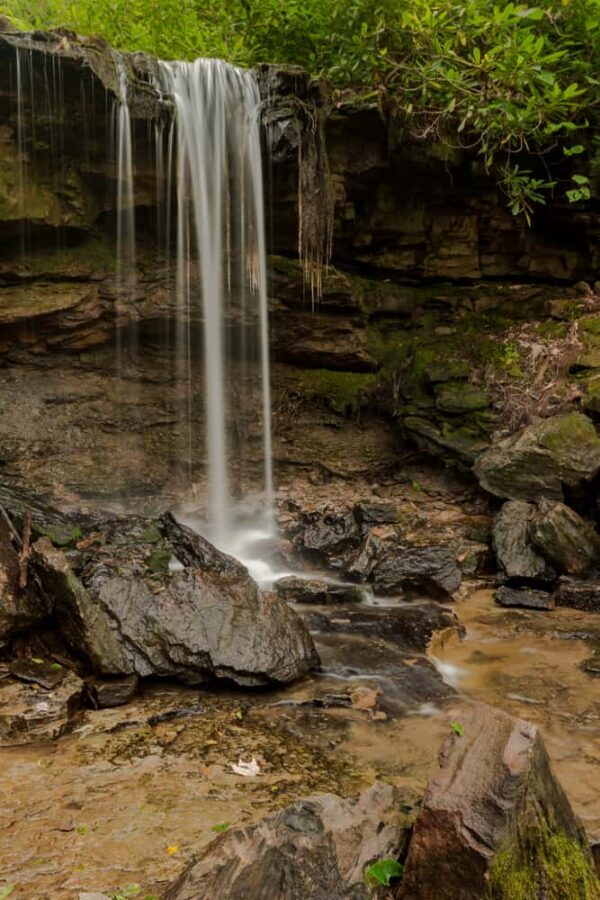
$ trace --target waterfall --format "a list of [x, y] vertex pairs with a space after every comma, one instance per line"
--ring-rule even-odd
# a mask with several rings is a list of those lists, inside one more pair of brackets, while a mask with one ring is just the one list
[[[270, 529], [273, 518], [270, 375], [269, 370], [265, 228], [259, 115], [260, 95], [254, 75], [218, 60], [199, 59], [192, 63], [170, 62], [160, 63], [159, 86], [175, 103], [176, 148], [170, 136], [168, 158], [174, 155], [176, 204], [176, 276], [178, 357], [181, 361], [180, 383], [188, 398], [187, 453], [190, 467], [193, 441], [191, 369], [193, 358], [200, 353], [204, 361], [206, 454], [208, 473], [207, 511], [210, 537], [220, 546], [230, 549], [236, 544], [236, 500], [232, 484], [232, 471], [243, 474], [245, 431], [255, 424], [256, 412], [248, 385], [249, 366], [259, 366], [263, 469], [263, 525]], [[198, 308], [203, 322], [202, 347], [196, 347], [191, 323]], [[232, 337], [234, 323], [239, 329], [239, 339]]]
[[[130, 78], [139, 76], [132, 58], [113, 53], [116, 86], [109, 90], [91, 80], [88, 101], [83, 79], [79, 87], [80, 108], [74, 117], [66, 104], [74, 102], [71, 93], [65, 98], [62, 56], [15, 47], [14, 79], [16, 98], [14, 137], [18, 162], [18, 216], [21, 221], [21, 251], [26, 264], [31, 256], [27, 210], [30, 192], [52, 179], [54, 205], [47, 218], [56, 220], [57, 246], [79, 240], [85, 224], [70, 219], [72, 141], [80, 128], [83, 154], [88, 154], [87, 137], [105, 128], [109, 144], [105, 157], [87, 158], [86, 167], [97, 176], [106, 172], [107, 194], [105, 209], [115, 211], [115, 247], [114, 294], [116, 399], [122, 419], [129, 424], [136, 417], [131, 454], [143, 466], [144, 454], [152, 453], [152, 440], [146, 440], [144, 402], [138, 386], [141, 367], [155, 350], [151, 331], [160, 321], [164, 371], [166, 412], [176, 420], [166, 442], [172, 463], [171, 479], [164, 490], [192, 497], [185, 511], [216, 545], [242, 556], [254, 537], [274, 532], [266, 249], [260, 121], [260, 95], [256, 75], [218, 60], [200, 59], [193, 62], [160, 62], [142, 89], [153, 87], [161, 99], [146, 142], [136, 114]], [[161, 294], [165, 318], [151, 321], [146, 332], [136, 323], [146, 298], [145, 261], [151, 252], [166, 265], [164, 283], [150, 288]], [[149, 160], [154, 163], [156, 213], [148, 215], [148, 182]], [[122, 504], [129, 498], [117, 486], [115, 500]], [[207, 487], [199, 504], [198, 484], [204, 481]], [[34, 238], [40, 242], [47, 239], [39, 229]], [[118, 485], [119, 459], [113, 465]], [[35, 151], [46, 143], [50, 152]]]
[[116, 280], [118, 293], [122, 296], [124, 290], [131, 295], [135, 284], [135, 213], [134, 190], [133, 148], [131, 120], [128, 102], [126, 73], [122, 60], [116, 56], [119, 78], [119, 97], [115, 104], [116, 127], [117, 192], [116, 201], [117, 222], [116, 227]]

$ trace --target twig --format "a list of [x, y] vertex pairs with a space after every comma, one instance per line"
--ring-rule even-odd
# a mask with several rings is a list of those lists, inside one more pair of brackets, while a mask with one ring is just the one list
[[27, 587], [28, 579], [28, 572], [30, 553], [31, 527], [32, 516], [30, 511], [26, 511], [24, 515], [22, 546], [19, 560], [20, 564], [19, 589], [23, 590]]
[[0, 505], [0, 514], [6, 523], [18, 546], [18, 548], [22, 546], [21, 538], [8, 513], [4, 507]]

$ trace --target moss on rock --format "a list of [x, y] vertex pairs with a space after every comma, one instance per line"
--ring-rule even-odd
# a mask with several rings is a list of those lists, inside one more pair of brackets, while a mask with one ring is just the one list
[[357, 414], [365, 404], [369, 390], [375, 385], [376, 376], [372, 374], [317, 369], [315, 370], [306, 370], [301, 373], [301, 381], [304, 392], [310, 397], [322, 401], [334, 412], [340, 415]]
[[600, 884], [592, 868], [590, 856], [577, 841], [561, 833], [553, 833], [539, 828], [527, 836], [527, 840], [523, 843], [513, 839], [496, 856], [491, 866], [487, 899], [492, 900], [578, 900], [597, 900], [600, 896]]

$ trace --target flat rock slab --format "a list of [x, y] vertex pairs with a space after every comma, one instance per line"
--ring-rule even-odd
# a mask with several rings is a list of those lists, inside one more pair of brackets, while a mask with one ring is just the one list
[[590, 580], [580, 581], [564, 578], [559, 581], [555, 594], [556, 605], [560, 607], [567, 607], [580, 610], [594, 612], [600, 612], [600, 580]]
[[406, 649], [424, 652], [428, 647], [434, 634], [448, 629], [456, 630], [457, 634], [462, 634], [457, 617], [453, 612], [433, 603], [421, 604], [414, 603], [396, 607], [380, 608], [343, 608], [330, 611], [308, 612], [303, 619], [311, 631], [322, 633], [336, 633], [358, 635], [371, 638], [379, 638]]
[[285, 601], [289, 603], [319, 604], [334, 604], [352, 602], [361, 602], [363, 598], [363, 591], [355, 585], [341, 584], [321, 579], [308, 579], [296, 576], [287, 576], [277, 581], [274, 586], [276, 593]]
[[48, 690], [51, 690], [59, 686], [63, 681], [67, 672], [60, 664], [46, 660], [35, 658], [16, 659], [10, 663], [9, 668], [10, 674], [15, 678], [24, 682], [36, 684]]
[[[397, 897], [407, 900], [479, 900], [487, 896], [503, 900], [515, 900], [519, 897], [596, 897], [598, 885], [586, 836], [551, 768], [547, 752], [536, 726], [484, 705], [478, 705], [460, 718], [460, 733], [452, 733], [441, 748], [440, 771], [430, 782], [413, 832], [403, 877]], [[559, 841], [564, 860], [560, 869], [552, 868], [552, 855]]]
[[8, 746], [53, 740], [63, 734], [71, 724], [74, 717], [82, 704], [84, 689], [84, 682], [69, 670], [60, 684], [52, 690], [48, 690], [36, 684], [26, 684], [22, 682], [11, 682], [0, 688], [0, 746]]
[[518, 589], [505, 586], [501, 586], [495, 593], [494, 598], [499, 605], [506, 607], [521, 607], [542, 610], [552, 610], [556, 607], [553, 595], [548, 592], [525, 588]]
[[38, 574], [47, 592], [53, 596], [57, 620], [67, 642], [88, 660], [96, 676], [151, 676], [174, 677], [188, 684], [198, 684], [212, 678], [225, 678], [245, 686], [292, 681], [319, 663], [311, 637], [299, 617], [275, 594], [262, 594], [244, 566], [168, 515], [156, 519], [126, 518], [104, 522], [82, 536], [78, 549], [65, 553], [44, 537], [34, 544], [32, 558]]
[[275, 815], [269, 816], [254, 826], [234, 828], [221, 835], [204, 848], [197, 859], [165, 893], [164, 900], [301, 900], [365, 900], [372, 895], [365, 883], [365, 873], [370, 864], [381, 859], [398, 859], [406, 840], [412, 816], [401, 813], [401, 794], [391, 785], [377, 783], [354, 800], [344, 800], [330, 793], [298, 801]]
[[87, 693], [93, 705], [97, 708], [115, 708], [129, 703], [135, 695], [139, 686], [139, 679], [137, 675], [131, 675], [126, 677], [107, 680], [92, 678], [86, 680]]

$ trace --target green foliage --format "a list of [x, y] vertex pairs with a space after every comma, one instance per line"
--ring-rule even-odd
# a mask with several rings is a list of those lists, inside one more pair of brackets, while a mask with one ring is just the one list
[[576, 163], [578, 159], [600, 168], [600, 154], [592, 139], [600, 96], [600, 0], [536, 0], [535, 5], [489, 0], [286, 0], [87, 0], [3, 0], [0, 12], [11, 16], [18, 26], [50, 27], [61, 25], [86, 34], [99, 33], [119, 49], [147, 51], [164, 58], [222, 57], [243, 66], [264, 61], [302, 65], [315, 74], [328, 76], [338, 88], [377, 98], [392, 120], [416, 137], [478, 152], [485, 168], [496, 176], [512, 212], [530, 220], [532, 212], [554, 190], [572, 202], [588, 201], [593, 193], [585, 174], [559, 173], [559, 178], [549, 177], [540, 158]]
[[211, 826], [211, 830], [217, 834], [222, 833], [226, 831], [230, 828], [230, 824], [231, 823], [227, 822], [222, 823]]
[[0, 900], [4, 900], [10, 896], [14, 891], [17, 885], [8, 885], [0, 889]]
[[403, 866], [394, 859], [384, 859], [373, 864], [366, 870], [365, 877], [366, 881], [371, 884], [380, 884], [385, 886], [389, 886], [392, 880], [401, 878], [403, 873]]
[[461, 723], [457, 722], [453, 722], [452, 721], [451, 726], [456, 735], [460, 736], [461, 738], [464, 734], [464, 728]]

